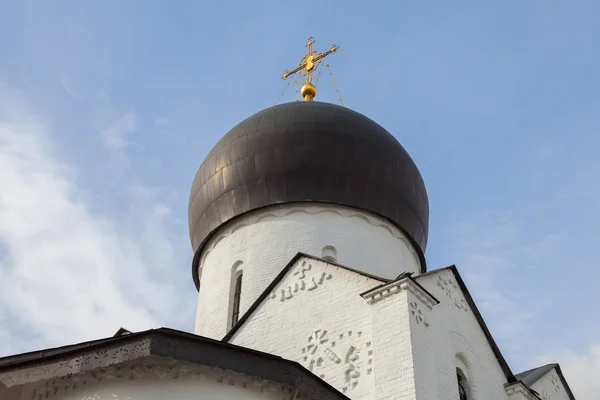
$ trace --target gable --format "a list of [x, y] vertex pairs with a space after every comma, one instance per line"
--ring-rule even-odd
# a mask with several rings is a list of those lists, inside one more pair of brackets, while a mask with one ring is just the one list
[[503, 387], [505, 383], [515, 381], [514, 376], [492, 337], [485, 323], [456, 268], [454, 266], [419, 275], [415, 278], [419, 283], [433, 294], [440, 302], [432, 311], [432, 315], [439, 327], [440, 335], [438, 339], [441, 349], [452, 362], [448, 362], [447, 369], [452, 370], [457, 367], [465, 366], [468, 371], [463, 371], [472, 384], [478, 387], [478, 391], [486, 394], [485, 398], [495, 398], [499, 396], [505, 396]]
[[383, 281], [313, 257], [303, 255], [298, 257], [276, 283], [272, 284], [259, 300], [243, 318], [236, 330], [223, 339], [231, 343], [277, 355], [297, 362], [345, 394], [352, 392], [351, 398], [366, 395], [373, 389], [372, 361], [371, 308], [359, 294], [379, 284]]
[[537, 393], [538, 393], [542, 400], [572, 400], [574, 397], [569, 387], [561, 373], [557, 364], [553, 364], [551, 369], [535, 382], [528, 386]]
[[548, 364], [543, 366], [524, 371], [520, 373], [515, 375], [515, 378], [523, 383], [529, 387], [530, 386], [544, 376], [548, 372], [554, 368], [555, 364]]
[[[365, 290], [369, 290], [378, 285], [390, 282], [390, 280], [365, 273], [361, 271], [303, 253], [297, 253], [290, 261], [251, 306], [248, 310], [222, 339], [223, 342], [230, 342], [247, 323], [266, 302], [269, 298], [274, 299], [279, 298], [280, 303], [302, 295], [301, 292], [312, 292], [333, 277], [332, 273], [339, 274], [346, 274], [346, 278], [354, 278], [368, 283]], [[347, 294], [354, 297], [355, 293], [350, 289]], [[313, 271], [313, 265], [317, 267]]]

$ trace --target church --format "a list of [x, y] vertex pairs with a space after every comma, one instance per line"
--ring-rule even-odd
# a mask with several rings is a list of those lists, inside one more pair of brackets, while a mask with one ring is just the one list
[[425, 259], [429, 221], [429, 204], [425, 184], [415, 163], [394, 136], [376, 122], [349, 108], [314, 100], [317, 90], [311, 79], [317, 65], [338, 49], [336, 45], [323, 54], [313, 50], [309, 39], [308, 52], [295, 70], [286, 73], [285, 78], [299, 73], [307, 79], [300, 93], [305, 100], [280, 104], [255, 113], [231, 129], [209, 152], [196, 174], [191, 189], [188, 212], [190, 237], [193, 250], [192, 277], [199, 294], [194, 334], [165, 328], [134, 332], [120, 328], [113, 337], [0, 358], [0, 400], [134, 400], [299, 399], [430, 400], [571, 400], [575, 399], [557, 363], [514, 374], [498, 348], [456, 266], [433, 269]]

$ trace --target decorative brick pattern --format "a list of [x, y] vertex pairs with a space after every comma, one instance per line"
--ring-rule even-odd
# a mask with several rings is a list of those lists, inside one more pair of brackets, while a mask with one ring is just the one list
[[446, 279], [440, 275], [437, 280], [437, 286], [441, 288], [445, 296], [445, 298], [455, 305], [457, 308], [467, 312], [469, 311], [466, 301], [458, 285], [454, 279]]
[[[372, 374], [372, 342], [361, 339], [362, 331], [349, 331], [336, 334], [323, 329], [319, 329], [308, 336], [306, 346], [301, 351], [303, 355], [302, 360], [309, 370], [316, 374], [322, 379], [328, 379], [323, 371], [328, 370], [334, 379], [343, 372], [344, 378], [344, 384], [341, 391], [346, 393], [355, 389], [364, 376]], [[328, 368], [328, 365], [338, 364], [339, 368]], [[362, 343], [357, 347], [356, 343]]]
[[270, 298], [273, 299], [277, 299], [282, 302], [292, 299], [300, 293], [305, 291], [310, 292], [318, 288], [325, 283], [326, 280], [330, 280], [333, 276], [331, 274], [324, 272], [316, 273], [312, 273], [312, 264], [306, 260], [303, 260], [302, 263], [295, 268], [292, 274], [297, 279], [286, 286], [285, 286], [271, 293]]
[[300, 258], [287, 275], [273, 291], [279, 296], [281, 289], [295, 284], [301, 274], [293, 274], [304, 269], [306, 279], [313, 274], [318, 277], [331, 275], [330, 281], [325, 279], [323, 285], [312, 291], [298, 292], [303, 297], [291, 301], [267, 298], [232, 338], [231, 343], [274, 354], [297, 361], [340, 391], [354, 399], [373, 398], [373, 383], [374, 371], [373, 348], [374, 344], [371, 338], [371, 318], [370, 307], [358, 294], [382, 283], [381, 282], [318, 260], [307, 258]]

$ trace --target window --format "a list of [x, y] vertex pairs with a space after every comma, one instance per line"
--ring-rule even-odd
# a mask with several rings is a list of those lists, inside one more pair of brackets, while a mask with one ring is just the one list
[[235, 283], [232, 312], [231, 326], [233, 327], [239, 320], [240, 307], [240, 303], [242, 284], [242, 280], [243, 274], [240, 273], [237, 277]]
[[464, 385], [464, 380], [461, 374], [457, 370], [457, 379], [458, 383], [459, 399], [462, 400], [466, 400], [468, 399], [466, 391]]
[[323, 259], [330, 262], [337, 262], [337, 251], [335, 247], [330, 245], [328, 245], [322, 248], [322, 259]]

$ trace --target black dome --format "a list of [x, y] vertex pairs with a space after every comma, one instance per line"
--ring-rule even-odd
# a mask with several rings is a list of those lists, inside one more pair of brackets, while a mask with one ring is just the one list
[[190, 237], [195, 254], [193, 269], [194, 280], [198, 288], [197, 264], [200, 252], [205, 242], [219, 226], [246, 212], [275, 204], [297, 202], [320, 202], [344, 205], [367, 211], [384, 217], [402, 230], [412, 241], [425, 267], [423, 254], [427, 243], [429, 208], [425, 186], [419, 171], [406, 151], [392, 135], [374, 121], [350, 109], [328, 103], [314, 102], [292, 102], [268, 108], [244, 120], [227, 133], [209, 153], [197, 172], [193, 182], [188, 209]]

